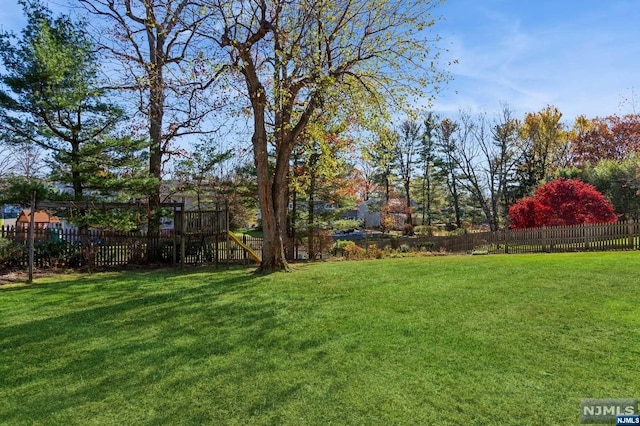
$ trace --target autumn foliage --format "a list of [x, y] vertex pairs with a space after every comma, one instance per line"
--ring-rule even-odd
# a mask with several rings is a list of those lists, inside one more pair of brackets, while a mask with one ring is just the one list
[[623, 160], [635, 152], [640, 151], [640, 114], [630, 114], [621, 117], [613, 116], [589, 120], [584, 117], [579, 117], [576, 121], [575, 134], [571, 141], [573, 160], [576, 165], [590, 164], [594, 165], [602, 159]]
[[617, 217], [610, 202], [593, 186], [576, 179], [557, 179], [537, 188], [532, 197], [525, 197], [510, 207], [509, 212], [511, 227], [515, 229], [548, 226], [572, 225], [590, 223], [609, 223], [617, 221]]

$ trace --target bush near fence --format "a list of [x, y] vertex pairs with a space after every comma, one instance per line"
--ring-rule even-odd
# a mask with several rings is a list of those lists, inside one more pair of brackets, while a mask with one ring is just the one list
[[[34, 267], [39, 268], [58, 268], [79, 267], [102, 268], [123, 267], [129, 265], [147, 264], [147, 248], [150, 240], [144, 232], [118, 232], [94, 230], [80, 231], [75, 229], [65, 230], [57, 229], [36, 229], [34, 235]], [[181, 245], [184, 240], [184, 264], [247, 264], [251, 262], [246, 252], [227, 237], [226, 233], [219, 233], [211, 235], [204, 235], [196, 233], [186, 233], [182, 236], [174, 234], [173, 230], [163, 231], [154, 247], [160, 247], [162, 261], [167, 264], [180, 264], [182, 251]], [[28, 267], [28, 232], [20, 228], [10, 227], [0, 227], [0, 269], [23, 268]], [[243, 235], [242, 242], [258, 253], [262, 251], [262, 238]]]
[[[640, 250], [640, 222], [620, 222], [612, 224], [593, 224], [570, 226], [469, 233], [463, 235], [441, 236], [396, 237], [384, 236], [353, 241], [365, 250], [390, 248], [396, 250], [410, 248], [414, 250], [453, 253], [524, 253], [632, 250]], [[109, 232], [93, 230], [82, 233], [76, 230], [39, 229], [34, 233], [35, 241], [34, 266], [38, 268], [60, 268], [85, 266], [94, 268], [122, 267], [133, 264], [145, 264], [148, 239], [144, 233]], [[169, 231], [162, 234], [156, 246], [162, 248], [162, 260], [168, 264], [179, 264], [182, 252], [181, 245], [184, 240], [184, 264], [250, 264], [251, 260], [246, 252], [223, 234], [204, 236], [196, 233], [179, 236]], [[15, 228], [0, 227], [0, 269], [28, 267], [27, 231]], [[262, 238], [243, 235], [241, 241], [259, 254], [262, 249]]]
[[590, 224], [514, 230], [510, 229], [493, 232], [471, 232], [462, 235], [402, 237], [396, 236], [379, 236], [375, 238], [367, 238], [355, 241], [360, 247], [365, 248], [372, 244], [381, 249], [387, 248], [398, 249], [403, 246], [408, 246], [415, 250], [455, 253], [472, 253], [476, 252], [497, 253], [510, 253], [514, 254], [525, 253], [597, 251], [624, 250], [635, 250], [640, 249], [640, 222], [620, 222], [611, 224]]

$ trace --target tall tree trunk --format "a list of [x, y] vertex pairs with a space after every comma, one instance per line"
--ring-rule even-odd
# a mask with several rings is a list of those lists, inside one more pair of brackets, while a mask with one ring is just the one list
[[262, 218], [262, 225], [264, 238], [262, 260], [259, 268], [260, 272], [270, 272], [278, 270], [288, 270], [288, 265], [285, 257], [283, 241], [281, 230], [286, 228], [286, 215], [283, 227], [278, 223], [282, 217], [282, 209], [287, 207], [285, 193], [281, 187], [287, 183], [286, 177], [282, 172], [274, 174], [273, 182], [270, 178], [267, 145], [267, 134], [265, 122], [264, 88], [259, 87], [253, 87], [252, 101], [254, 113], [254, 132], [252, 140], [257, 177], [259, 202]]
[[83, 160], [80, 156], [80, 145], [79, 136], [75, 131], [67, 141], [71, 145], [70, 154], [71, 183], [74, 194], [74, 200], [78, 201], [83, 199], [83, 191], [82, 176], [80, 170], [80, 166]]
[[[403, 232], [409, 235], [413, 235], [413, 231], [412, 229], [413, 225], [412, 214], [412, 210], [410, 194], [410, 181], [407, 179], [404, 184], [405, 193], [406, 201], [406, 221], [405, 226]], [[406, 226], [410, 224], [410, 227]]]
[[460, 201], [459, 197], [457, 184], [455, 176], [452, 179], [451, 191], [454, 210], [456, 227], [460, 229], [462, 224], [461, 220], [461, 216]]
[[254, 150], [255, 164], [257, 173], [258, 189], [258, 194], [262, 217], [262, 223], [264, 238], [262, 261], [259, 269], [264, 272], [284, 269], [288, 268], [284, 254], [282, 239], [277, 226], [277, 215], [274, 206], [272, 190], [272, 184], [269, 179], [268, 160], [268, 156], [266, 148], [266, 132], [260, 132], [257, 127], [252, 139]]
[[431, 226], [432, 224], [432, 216], [431, 212], [432, 204], [432, 196], [431, 179], [428, 172], [425, 176], [426, 186], [426, 199], [427, 221], [427, 225]]
[[289, 211], [288, 207], [289, 203], [289, 180], [290, 174], [289, 163], [289, 159], [285, 160], [276, 166], [272, 188], [274, 207], [276, 214], [276, 228], [282, 242], [282, 247], [285, 259], [287, 259], [287, 253], [291, 254], [291, 240], [289, 236], [289, 229], [288, 225], [289, 219], [288, 215]]
[[294, 187], [292, 195], [292, 203], [291, 226], [291, 230], [292, 252], [292, 258], [297, 260], [298, 254], [297, 245], [296, 241], [297, 237], [297, 230], [296, 226], [297, 216], [297, 192]]
[[161, 194], [162, 164], [162, 128], [164, 109], [164, 87], [163, 78], [160, 65], [156, 64], [154, 69], [151, 73], [149, 116], [150, 148], [149, 167], [149, 175], [157, 180], [156, 184], [149, 194], [148, 229], [148, 261], [152, 263], [159, 261], [160, 257], [159, 243], [161, 218], [160, 216]]
[[[277, 138], [276, 167], [272, 179], [270, 173], [265, 113], [267, 105], [267, 98], [265, 89], [260, 80], [249, 49], [239, 49], [240, 56], [244, 63], [243, 72], [252, 107], [254, 123], [252, 141], [258, 188], [259, 205], [262, 217], [263, 237], [263, 247], [262, 260], [259, 268], [259, 272], [270, 272], [289, 269], [284, 252], [283, 235], [286, 239], [288, 199], [288, 187], [289, 165], [291, 149], [287, 151], [289, 140], [282, 140], [281, 134]], [[263, 28], [265, 35], [269, 28]]]
[[424, 225], [426, 224], [426, 207], [428, 203], [426, 197], [426, 180], [423, 179], [421, 186], [421, 193], [422, 197], [421, 202], [422, 206], [421, 219], [421, 224]]
[[388, 172], [385, 176], [385, 200], [387, 204], [389, 203], [390, 199], [390, 187], [389, 176]]

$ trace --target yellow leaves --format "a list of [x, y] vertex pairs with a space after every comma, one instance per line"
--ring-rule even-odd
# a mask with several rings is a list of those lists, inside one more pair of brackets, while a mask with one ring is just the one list
[[598, 127], [598, 121], [595, 119], [589, 119], [584, 115], [579, 115], [574, 121], [573, 127], [570, 132], [570, 139], [572, 140], [580, 136], [588, 133], [597, 129]]
[[530, 164], [535, 166], [538, 171], [538, 178], [543, 178], [549, 175], [556, 167], [561, 167], [566, 160], [566, 154], [568, 150], [568, 143], [570, 134], [564, 123], [561, 122], [562, 114], [556, 107], [548, 106], [542, 110], [536, 113], [528, 113], [525, 117], [521, 130], [521, 136], [524, 147], [528, 153]]
[[540, 143], [547, 143], [558, 144], [566, 141], [568, 137], [568, 133], [563, 123], [561, 122], [562, 114], [557, 108], [549, 105], [539, 112], [533, 113], [527, 113], [522, 128], [522, 136], [532, 141]]

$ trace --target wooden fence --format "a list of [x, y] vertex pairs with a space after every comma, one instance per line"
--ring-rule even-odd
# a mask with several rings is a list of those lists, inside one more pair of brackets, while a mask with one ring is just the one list
[[[34, 233], [34, 266], [38, 268], [59, 268], [84, 266], [101, 268], [114, 267], [121, 267], [132, 264], [146, 264], [148, 245], [159, 248], [161, 262], [168, 264], [230, 264], [247, 263], [251, 261], [246, 252], [234, 242], [229, 239], [225, 232], [189, 232], [181, 233], [170, 230], [163, 231], [157, 239], [151, 240], [144, 232], [112, 232], [96, 230], [66, 230], [55, 228], [37, 228]], [[28, 267], [27, 245], [28, 231], [19, 227], [0, 227], [0, 236], [5, 241], [13, 244], [0, 244], [0, 259], [5, 259], [1, 267]], [[262, 239], [244, 235], [241, 241], [259, 254], [262, 249]]]
[[[35, 230], [34, 266], [38, 268], [58, 268], [86, 266], [99, 268], [120, 267], [132, 264], [146, 264], [148, 244], [161, 249], [161, 261], [167, 264], [248, 264], [252, 262], [247, 252], [227, 237], [226, 232], [193, 232], [177, 233], [172, 230], [164, 231], [158, 239], [153, 241], [144, 233], [110, 232], [94, 230], [84, 231], [47, 228]], [[364, 238], [355, 242], [365, 248], [375, 243], [380, 248], [390, 247], [396, 249], [405, 246], [409, 248], [452, 253], [521, 253], [640, 250], [640, 222], [620, 222], [613, 224], [597, 224], [473, 233], [456, 236]], [[27, 229], [0, 227], [0, 236], [5, 243], [0, 244], [0, 267], [27, 267]], [[243, 235], [242, 242], [259, 254], [262, 250], [262, 238]]]
[[467, 233], [463, 235], [451, 236], [380, 238], [363, 239], [356, 242], [365, 248], [370, 244], [375, 244], [380, 248], [390, 247], [396, 249], [400, 248], [404, 245], [410, 248], [453, 253], [536, 253], [627, 250], [635, 250], [640, 249], [640, 222], [621, 222], [610, 224], [591, 224], [514, 230], [510, 229], [494, 232]]

